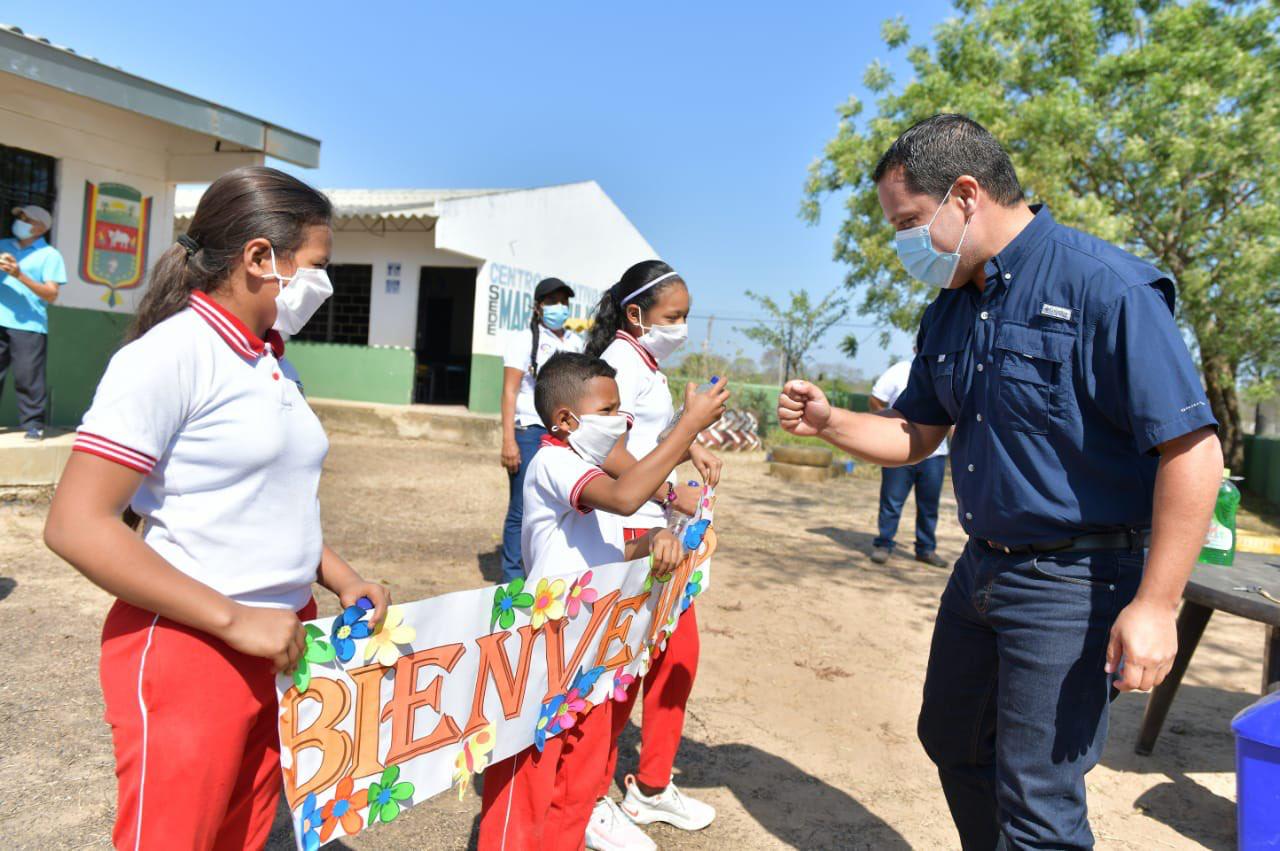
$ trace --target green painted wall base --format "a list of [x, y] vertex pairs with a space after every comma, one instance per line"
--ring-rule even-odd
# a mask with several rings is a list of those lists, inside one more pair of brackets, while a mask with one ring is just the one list
[[323, 343], [289, 342], [286, 349], [286, 357], [298, 370], [306, 394], [310, 397], [406, 405], [412, 402], [415, 363], [414, 352], [408, 348], [392, 347], [372, 347]]
[[493, 414], [500, 413], [503, 378], [503, 359], [499, 356], [479, 354], [473, 354], [471, 362], [469, 398], [468, 408], [473, 412]]
[[1244, 476], [1243, 489], [1262, 496], [1275, 505], [1280, 506], [1280, 437], [1245, 436], [1245, 470], [1232, 473]]
[[[93, 394], [109, 359], [119, 346], [132, 315], [54, 306], [49, 309], [50, 333], [46, 369], [47, 382], [51, 397], [49, 417], [50, 425], [69, 428], [77, 426], [92, 400]], [[12, 375], [6, 379], [0, 402], [0, 426], [14, 427], [18, 424]]]

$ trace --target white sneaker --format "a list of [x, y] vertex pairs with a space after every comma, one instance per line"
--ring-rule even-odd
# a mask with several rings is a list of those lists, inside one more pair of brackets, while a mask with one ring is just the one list
[[700, 830], [711, 824], [716, 815], [715, 809], [707, 804], [686, 796], [672, 782], [658, 795], [650, 797], [640, 792], [633, 776], [629, 774], [625, 779], [626, 793], [619, 809], [635, 823], [645, 825], [657, 822], [665, 822], [683, 830], [691, 831]]
[[595, 851], [656, 851], [657, 845], [634, 824], [626, 818], [612, 799], [607, 797], [598, 800], [594, 808], [585, 836], [586, 847]]

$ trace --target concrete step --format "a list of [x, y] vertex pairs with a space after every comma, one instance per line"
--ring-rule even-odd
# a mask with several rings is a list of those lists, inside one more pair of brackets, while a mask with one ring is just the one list
[[498, 450], [501, 446], [501, 427], [498, 415], [478, 414], [460, 406], [397, 405], [310, 398], [310, 403], [327, 431], [428, 440]]
[[19, 430], [0, 431], [0, 487], [46, 486], [56, 484], [69, 457], [75, 433], [50, 430], [43, 441], [35, 442], [25, 440], [23, 431]]

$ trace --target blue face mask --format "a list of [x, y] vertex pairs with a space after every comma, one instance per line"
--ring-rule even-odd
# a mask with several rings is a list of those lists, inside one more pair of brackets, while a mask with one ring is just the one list
[[954, 252], [946, 253], [938, 251], [933, 244], [930, 230], [940, 211], [946, 206], [951, 190], [949, 189], [941, 204], [928, 224], [900, 231], [895, 236], [895, 245], [899, 258], [909, 275], [926, 284], [943, 289], [950, 288], [960, 259], [960, 252], [969, 224], [966, 218], [960, 241]]
[[12, 224], [11, 229], [14, 236], [20, 240], [26, 240], [32, 236], [33, 226], [27, 222], [20, 220], [15, 220]]
[[570, 309], [567, 305], [559, 304], [543, 305], [542, 312], [542, 323], [550, 330], [557, 331], [562, 329], [570, 315]]

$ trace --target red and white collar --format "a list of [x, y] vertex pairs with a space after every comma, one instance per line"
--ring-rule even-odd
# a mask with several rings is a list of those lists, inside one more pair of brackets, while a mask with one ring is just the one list
[[572, 449], [567, 442], [556, 436], [549, 433], [541, 437], [540, 446], [554, 446]]
[[237, 354], [247, 359], [255, 360], [263, 356], [267, 348], [278, 358], [284, 355], [285, 345], [282, 336], [273, 329], [267, 332], [265, 342], [247, 328], [240, 319], [204, 292], [196, 290], [191, 293], [189, 306], [208, 323]]
[[625, 331], [619, 330], [616, 334], [617, 339], [622, 340], [630, 344], [639, 354], [642, 360], [651, 371], [657, 372], [659, 368], [658, 362], [654, 357], [636, 338]]

